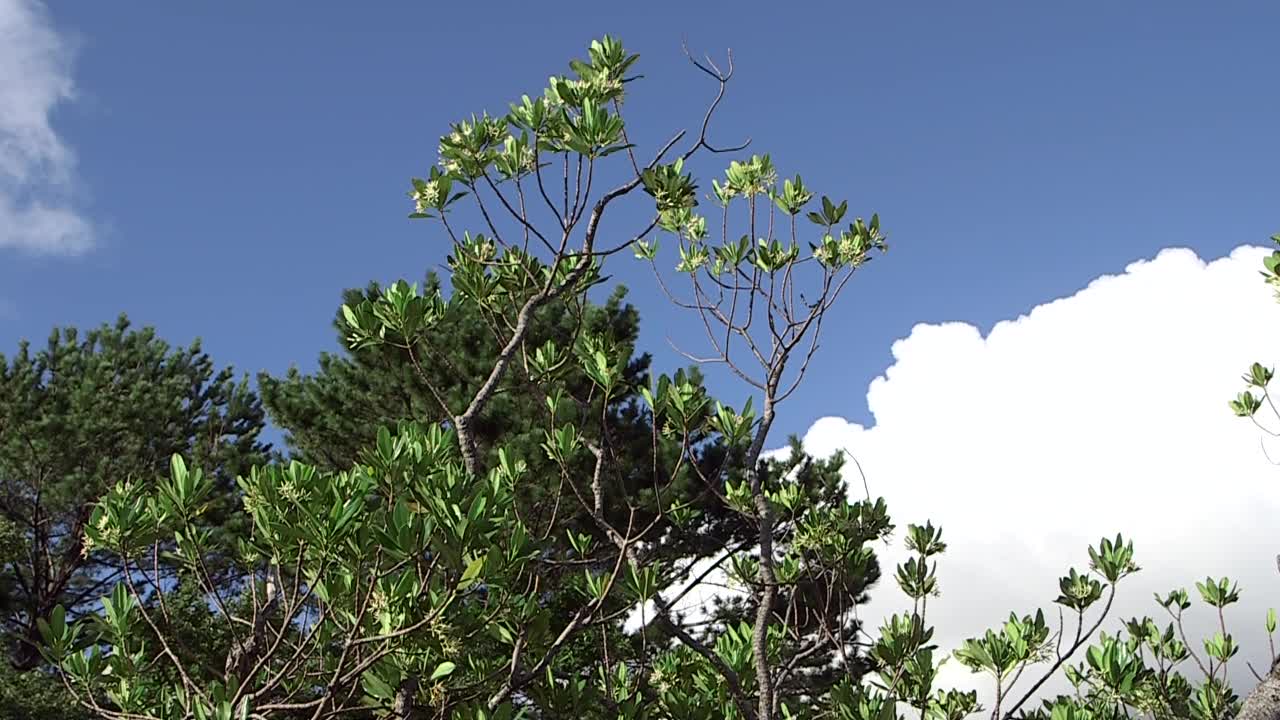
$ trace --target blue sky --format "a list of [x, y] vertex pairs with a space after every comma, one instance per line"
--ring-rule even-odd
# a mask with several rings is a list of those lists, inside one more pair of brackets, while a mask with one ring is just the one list
[[[97, 325], [122, 311], [176, 343], [200, 336], [217, 361], [249, 372], [313, 368], [319, 351], [335, 349], [330, 322], [342, 288], [402, 277], [416, 280], [446, 252], [438, 226], [406, 220], [408, 178], [425, 173], [448, 122], [538, 91], [596, 36], [614, 33], [642, 58], [627, 109], [634, 139], [650, 150], [676, 129], [694, 127], [713, 88], [681, 56], [680, 40], [719, 57], [731, 46], [738, 71], [713, 133], [724, 144], [750, 135], [755, 152], [770, 152], [783, 174], [802, 173], [808, 184], [864, 213], [880, 212], [892, 246], [848, 292], [805, 386], [785, 408], [777, 430], [799, 433], [824, 414], [866, 421], [866, 385], [891, 363], [890, 345], [918, 323], [961, 320], [985, 330], [1167, 247], [1189, 247], [1209, 259], [1278, 231], [1280, 98], [1275, 37], [1280, 7], [1273, 3], [890, 3], [768, 4], [699, 2], [488, 4], [285, 2], [205, 5], [65, 2], [48, 8], [54, 31], [73, 51], [74, 98], [53, 105], [52, 129], [77, 159], [67, 201], [93, 229], [94, 246], [74, 256], [0, 247], [0, 352], [11, 352], [20, 337], [42, 340], [53, 324]], [[644, 321], [643, 344], [666, 370], [680, 363], [663, 338], [695, 339], [693, 318], [669, 308], [634, 262], [620, 257], [613, 274], [631, 287]], [[707, 186], [722, 162], [704, 158], [695, 168]], [[741, 396], [740, 386], [716, 383], [725, 397]]]
[[[849, 287], [805, 385], [783, 408], [771, 440], [801, 432], [811, 453], [851, 452], [900, 525], [930, 520], [945, 527], [950, 548], [939, 572], [945, 597], [929, 610], [947, 649], [1001, 621], [1004, 611], [1047, 605], [1066, 567], [1083, 567], [1085, 546], [1119, 531], [1134, 539], [1144, 571], [1117, 599], [1115, 618], [1159, 614], [1151, 595], [1227, 572], [1245, 590], [1228, 626], [1246, 640], [1241, 660], [1264, 662], [1259, 622], [1280, 591], [1275, 565], [1276, 469], [1259, 449], [1258, 431], [1225, 409], [1249, 361], [1280, 361], [1280, 308], [1258, 276], [1260, 245], [1280, 229], [1279, 3], [798, 3], [484, 4], [295, 2], [199, 4], [56, 2], [45, 13], [35, 0], [0, 0], [0, 352], [11, 352], [22, 336], [42, 340], [54, 324], [97, 325], [124, 311], [177, 344], [201, 336], [217, 361], [251, 372], [314, 368], [319, 352], [337, 349], [330, 325], [342, 288], [421, 275], [444, 258], [447, 246], [437, 226], [406, 220], [408, 179], [426, 173], [449, 122], [538, 91], [595, 37], [614, 33], [642, 57], [626, 108], [632, 138], [650, 150], [679, 128], [694, 128], [713, 89], [681, 56], [680, 39], [719, 57], [732, 46], [738, 70], [712, 136], [726, 145], [751, 135], [755, 152], [770, 152], [781, 171], [884, 221], [892, 247]], [[688, 346], [700, 336], [695, 320], [665, 303], [642, 265], [620, 256], [608, 271], [630, 286], [644, 322], [642, 344], [666, 371], [683, 364], [665, 338]], [[865, 619], [903, 610], [903, 598], [892, 588], [874, 594]], [[1192, 639], [1216, 632], [1217, 617], [1195, 607], [1187, 629]], [[704, 158], [693, 166], [705, 189], [727, 159]], [[713, 374], [713, 392], [732, 401], [744, 393], [739, 383]], [[991, 691], [950, 664], [943, 683]], [[606, 233], [626, 232], [642, 212], [632, 205]], [[1232, 678], [1241, 693], [1253, 684], [1241, 663]], [[64, 238], [60, 252], [47, 252], [50, 232]]]

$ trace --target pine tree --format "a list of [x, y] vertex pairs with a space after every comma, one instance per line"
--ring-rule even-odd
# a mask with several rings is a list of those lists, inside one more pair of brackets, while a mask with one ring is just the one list
[[10, 664], [24, 671], [39, 666], [37, 622], [60, 603], [72, 614], [91, 607], [120, 577], [118, 567], [85, 543], [83, 531], [94, 504], [117, 483], [148, 484], [166, 472], [173, 452], [198, 457], [218, 483], [209, 520], [213, 539], [230, 540], [244, 522], [235, 491], [235, 476], [266, 459], [267, 448], [257, 440], [266, 417], [246, 377], [237, 382], [231, 369], [218, 370], [197, 341], [187, 348], [172, 348], [151, 329], [133, 330], [123, 314], [116, 322], [81, 334], [76, 328], [54, 328], [44, 348], [36, 351], [24, 340], [10, 359], [0, 355], [0, 511], [17, 534], [22, 550], [8, 554], [0, 571], [0, 621], [8, 640]]
[[[449, 423], [449, 416], [429, 388], [433, 388], [453, 408], [474, 394], [499, 350], [484, 313], [473, 305], [458, 305], [447, 319], [436, 324], [414, 350], [384, 346], [348, 350], [343, 354], [322, 353], [316, 373], [306, 376], [293, 367], [282, 379], [261, 375], [258, 383], [270, 416], [284, 431], [294, 458], [334, 472], [357, 464], [382, 425], [394, 429], [399, 422]], [[552, 305], [542, 309], [529, 336], [531, 348], [551, 342], [562, 348], [573, 347], [576, 336], [608, 336], [627, 361], [624, 388], [609, 401], [611, 449], [629, 459], [616, 464], [632, 475], [611, 480], [624, 486], [614, 496], [629, 497], [638, 513], [630, 519], [627, 505], [604, 509], [614, 524], [665, 522], [653, 510], [652, 473], [666, 476], [672, 469], [652, 466], [653, 445], [670, 441], [651, 426], [651, 415], [638, 411], [639, 389], [650, 384], [651, 356], [634, 352], [640, 317], [619, 286], [603, 305]], [[546, 481], [518, 487], [519, 503], [525, 522], [561, 543], [546, 559], [545, 587], [558, 588], [566, 573], [581, 573], [567, 538], [570, 533], [599, 534], [588, 513], [572, 502], [553, 503], [549, 499], [562, 495], [556, 466], [540, 447], [547, 423], [544, 399], [512, 372], [477, 425], [477, 435], [492, 464], [499, 446], [516, 457], [543, 460], [528, 475]], [[647, 548], [649, 558], [684, 571], [738, 543], [749, 541], [755, 529], [717, 499], [729, 478], [743, 474], [721, 444], [698, 437], [700, 468], [679, 470], [679, 492], [664, 499], [669, 505], [687, 501], [696, 520], [681, 529], [669, 524]], [[777, 606], [806, 616], [805, 638], [826, 630], [846, 634], [849, 640], [840, 659], [831, 651], [805, 656], [788, 677], [787, 685], [820, 696], [840, 678], [859, 677], [866, 669], [853, 644], [857, 628], [822, 624], [848, 610], [823, 603], [826, 589], [815, 579], [779, 595]], [[823, 504], [843, 504], [847, 498], [839, 460], [813, 462], [793, 439], [789, 459], [762, 463], [770, 477], [794, 473], [807, 493]], [[611, 646], [640, 652], [641, 645], [673, 641], [656, 625], [624, 633], [625, 606], [611, 608], [620, 615], [608, 626]], [[588, 667], [601, 661], [600, 637], [587, 635], [563, 654], [560, 667]], [[751, 619], [756, 608], [730, 598], [713, 610], [707, 632]], [[577, 591], [544, 593], [544, 601], [566, 619], [581, 603]], [[576, 367], [562, 380], [573, 397], [591, 397], [592, 381]], [[383, 296], [377, 283], [343, 292], [343, 303], [352, 307]], [[879, 568], [872, 556], [857, 588], [838, 588], [865, 602], [865, 590], [879, 578]], [[333, 320], [340, 344], [345, 346], [347, 325], [340, 309]], [[702, 378], [695, 366], [676, 375], [702, 387]], [[427, 274], [424, 293], [440, 287], [435, 274]], [[590, 475], [590, 461], [580, 467], [583, 477]], [[701, 477], [714, 478], [714, 489]]]

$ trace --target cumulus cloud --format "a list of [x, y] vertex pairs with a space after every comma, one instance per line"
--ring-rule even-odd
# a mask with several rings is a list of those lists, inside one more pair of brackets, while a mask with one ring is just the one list
[[94, 243], [94, 228], [74, 205], [76, 188], [75, 155], [53, 129], [49, 118], [56, 105], [74, 98], [75, 90], [71, 74], [73, 52], [70, 43], [53, 28], [46, 9], [34, 0], [0, 0], [0, 247], [38, 254], [74, 255], [88, 250]]
[[[1254, 683], [1245, 661], [1265, 672], [1267, 641], [1263, 625], [1266, 608], [1280, 606], [1280, 522], [1280, 470], [1265, 458], [1256, 429], [1231, 415], [1225, 402], [1243, 387], [1239, 377], [1250, 361], [1280, 362], [1280, 309], [1256, 273], [1266, 250], [1243, 246], [1224, 258], [1207, 263], [1188, 249], [1167, 249], [1151, 260], [1132, 263], [1121, 275], [1101, 277], [1073, 296], [1041, 305], [1022, 317], [997, 324], [986, 337], [968, 323], [920, 324], [892, 347], [894, 364], [869, 387], [870, 428], [835, 417], [818, 420], [803, 439], [807, 450], [822, 456], [844, 448], [859, 459], [874, 495], [883, 495], [899, 528], [928, 519], [942, 526], [949, 546], [938, 567], [942, 596], [928, 605], [941, 647], [948, 651], [1008, 617], [1042, 608], [1057, 625], [1057, 580], [1069, 567], [1088, 568], [1087, 546], [1120, 532], [1133, 541], [1141, 572], [1122, 581], [1107, 629], [1114, 633], [1122, 619], [1149, 615], [1163, 626], [1168, 619], [1152, 595], [1186, 587], [1194, 601], [1187, 624], [1190, 646], [1204, 657], [1200, 640], [1217, 630], [1217, 617], [1199, 599], [1194, 582], [1226, 574], [1242, 586], [1241, 601], [1227, 610], [1228, 629], [1244, 647], [1234, 663], [1233, 683], [1242, 696]], [[905, 597], [890, 579], [879, 587], [863, 617], [876, 626], [887, 614], [907, 608]], [[977, 680], [953, 662], [943, 673], [943, 682], [984, 691], [990, 708], [989, 682]], [[889, 569], [906, 557], [901, 530], [881, 559]]]
[[[1140, 572], [1122, 581], [1105, 630], [1114, 634], [1128, 618], [1150, 616], [1163, 627], [1169, 619], [1152, 595], [1184, 587], [1194, 601], [1184, 623], [1192, 649], [1204, 658], [1201, 640], [1217, 631], [1217, 616], [1200, 601], [1194, 582], [1226, 575], [1241, 584], [1241, 601], [1227, 610], [1228, 629], [1244, 648], [1232, 662], [1231, 681], [1242, 697], [1255, 683], [1244, 662], [1266, 671], [1267, 640], [1263, 624], [1267, 607], [1280, 607], [1280, 469], [1267, 462], [1252, 424], [1232, 416], [1225, 402], [1243, 387], [1239, 377], [1250, 362], [1280, 362], [1280, 308], [1256, 273], [1266, 249], [1241, 246], [1227, 257], [1207, 263], [1185, 248], [1164, 250], [1155, 259], [1133, 263], [1120, 275], [1101, 277], [1073, 296], [1041, 305], [1022, 317], [997, 324], [986, 337], [969, 323], [921, 324], [892, 346], [893, 365], [871, 384], [866, 398], [875, 421], [869, 428], [838, 418], [820, 418], [802, 440], [808, 452], [823, 457], [845, 449], [859, 460], [872, 496], [883, 496], [899, 530], [879, 555], [887, 573], [860, 615], [873, 635], [886, 616], [911, 609], [892, 577], [892, 568], [908, 556], [902, 542], [907, 523], [942, 525], [948, 548], [937, 567], [942, 595], [927, 606], [936, 641], [945, 654], [1003, 622], [1011, 611], [1032, 615], [1038, 607], [1057, 628], [1057, 580], [1071, 568], [1088, 570], [1088, 547], [1120, 532], [1133, 541]], [[952, 659], [941, 671], [938, 686], [977, 690], [984, 707], [993, 708], [994, 690], [988, 677], [973, 675]], [[719, 589], [710, 585], [686, 597], [676, 607], [692, 616]], [[852, 462], [847, 468], [853, 499], [864, 497], [863, 480]], [[1040, 697], [1070, 690], [1061, 673], [1038, 693]], [[1014, 691], [1020, 697], [1040, 675], [1027, 674]], [[1194, 680], [1201, 679], [1190, 661], [1180, 669]]]

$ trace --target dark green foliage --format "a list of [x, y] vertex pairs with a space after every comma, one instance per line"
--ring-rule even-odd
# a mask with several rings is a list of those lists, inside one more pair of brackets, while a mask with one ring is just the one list
[[73, 614], [96, 603], [118, 576], [116, 566], [99, 553], [86, 550], [82, 531], [94, 503], [114, 484], [126, 482], [148, 484], [166, 471], [172, 453], [191, 454], [217, 479], [209, 520], [218, 538], [234, 535], [243, 519], [234, 490], [234, 476], [266, 458], [266, 448], [257, 441], [265, 416], [245, 377], [237, 382], [231, 369], [218, 370], [197, 342], [186, 348], [172, 348], [149, 328], [134, 331], [123, 315], [114, 323], [81, 334], [74, 328], [54, 329], [43, 349], [35, 350], [24, 340], [10, 359], [0, 355], [0, 513], [10, 523], [8, 553], [0, 570], [0, 603], [11, 662], [18, 669], [32, 669], [41, 663], [33, 645], [35, 618], [46, 616], [55, 605], [62, 604]]
[[66, 690], [59, 677], [44, 670], [21, 671], [13, 668], [6, 662], [0, 665], [0, 720], [87, 720], [94, 716], [90, 711], [78, 705]]
[[[380, 426], [393, 427], [406, 418], [425, 424], [446, 421], [448, 417], [426, 384], [434, 385], [453, 413], [460, 412], [490, 371], [499, 350], [491, 322], [497, 321], [470, 304], [452, 304], [446, 318], [427, 332], [412, 354], [393, 347], [364, 347], [339, 354], [321, 353], [317, 373], [305, 376], [293, 367], [284, 378], [259, 375], [260, 393], [272, 420], [283, 429], [293, 458], [329, 470], [347, 469], [358, 462], [360, 452], [371, 445]], [[626, 291], [620, 287], [603, 306], [578, 307], [559, 302], [542, 309], [535, 317], [530, 346], [552, 340], [562, 348], [571, 348], [579, 334], [602, 333], [632, 351], [638, 331], [638, 312], [624, 301]], [[524, 450], [538, 448], [546, 422], [544, 404], [517, 377], [505, 377], [498, 395], [475, 426], [484, 446], [492, 453], [499, 438]], [[342, 303], [354, 306], [365, 300], [375, 301], [384, 291], [376, 282], [365, 288], [344, 290]], [[648, 354], [634, 357], [627, 368], [627, 383], [632, 387], [648, 382]], [[591, 382], [578, 370], [568, 378], [569, 389], [575, 396], [589, 394]], [[346, 348], [348, 327], [339, 308], [333, 323], [340, 343]], [[440, 289], [439, 277], [429, 272], [424, 283], [424, 293]], [[616, 399], [615, 408], [634, 396], [634, 390]]]
[[[655, 525], [652, 541], [644, 544], [644, 557], [676, 572], [750, 539], [755, 525], [723, 504], [726, 479], [744, 476], [725, 453], [723, 441], [700, 430], [689, 441], [698, 448], [699, 467], [677, 466], [681, 440], [652, 426], [652, 415], [640, 400], [639, 389], [650, 384], [648, 355], [634, 355], [640, 318], [619, 287], [602, 306], [555, 303], [538, 312], [527, 345], [535, 349], [550, 341], [570, 349], [580, 335], [606, 336], [628, 357], [623, 388], [610, 398], [608, 424], [588, 421], [604, 410], [590, 378], [572, 361], [560, 378], [566, 394], [588, 408], [580, 430], [593, 441], [600, 441], [598, 428], [608, 426], [607, 448], [619, 457], [609, 478], [609, 497], [628, 498], [630, 503], [611, 503], [603, 510], [614, 527]], [[450, 302], [445, 319], [429, 329], [412, 351], [387, 345], [350, 349], [345, 355], [321, 354], [318, 372], [307, 376], [293, 369], [283, 378], [259, 377], [263, 400], [274, 422], [281, 426], [295, 458], [335, 472], [359, 463], [360, 453], [374, 443], [378, 426], [394, 427], [403, 420], [440, 424], [461, 411], [493, 365], [500, 348], [488, 323], [496, 321], [471, 304]], [[582, 567], [566, 539], [569, 532], [584, 533], [608, 543], [582, 506], [565, 488], [560, 471], [541, 448], [549, 420], [544, 397], [521, 370], [508, 374], [475, 429], [491, 466], [499, 447], [531, 464], [530, 480], [517, 488], [517, 508], [529, 528], [557, 545], [540, 560], [545, 601], [556, 617], [551, 626], [560, 625], [581, 606]], [[627, 605], [620, 600], [607, 609], [620, 615], [601, 630], [578, 638], [559, 657], [554, 668], [567, 677], [584, 675], [603, 662], [603, 646], [637, 653], [647, 644], [671, 642], [656, 626], [629, 637], [622, 630]], [[776, 476], [795, 471], [805, 492], [824, 506], [845, 503], [846, 487], [840, 476], [841, 459], [813, 463], [793, 441], [791, 460], [766, 462], [766, 472]], [[787, 685], [820, 695], [846, 671], [835, 667], [832, 652], [809, 655], [788, 677]], [[828, 589], [813, 581], [781, 594], [777, 602], [811, 617], [802, 630], [806, 638], [820, 630], [817, 612]], [[692, 519], [682, 526], [655, 512], [655, 484], [666, 506], [685, 503]], [[716, 611], [717, 620], [739, 622], [754, 617], [754, 606], [730, 601]], [[837, 589], [865, 602], [865, 591], [880, 575], [873, 557], [865, 574], [851, 586]], [[348, 307], [379, 298], [384, 290], [374, 283], [365, 290], [347, 290], [342, 297]], [[836, 625], [850, 637], [847, 659], [856, 676], [865, 670], [852, 644], [856, 629], [843, 619]], [[349, 326], [339, 310], [333, 322], [344, 347]], [[476, 637], [476, 652], [504, 652], [499, 644]], [[582, 453], [578, 479], [591, 477], [592, 456]], [[851, 608], [827, 606], [828, 620], [845, 617]], [[696, 368], [681, 373], [701, 388], [701, 375]], [[433, 273], [426, 278], [424, 293], [440, 288]], [[429, 389], [434, 388], [450, 407], [447, 413]]]
[[[59, 677], [42, 669], [25, 671], [13, 668], [8, 662], [0, 662], [0, 720], [78, 720], [91, 717], [90, 713], [78, 705], [67, 691]], [[10, 563], [22, 555], [24, 542], [23, 534], [13, 522], [0, 517], [0, 561]], [[18, 596], [11, 575], [0, 576], [0, 600], [6, 602], [3, 611], [6, 615], [18, 607], [14, 601]]]

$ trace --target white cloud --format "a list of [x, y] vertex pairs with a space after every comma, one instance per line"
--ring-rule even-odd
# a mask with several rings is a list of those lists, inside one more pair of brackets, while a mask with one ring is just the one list
[[[1265, 459], [1254, 426], [1231, 415], [1225, 402], [1241, 389], [1240, 373], [1253, 361], [1280, 362], [1280, 308], [1257, 274], [1265, 249], [1241, 246], [1228, 257], [1207, 264], [1187, 249], [1172, 249], [1128, 267], [1122, 275], [1100, 277], [1076, 295], [1039, 306], [1025, 316], [996, 325], [986, 338], [968, 323], [920, 324], [891, 348], [896, 362], [867, 391], [874, 424], [868, 428], [837, 418], [820, 418], [803, 438], [807, 450], [821, 457], [845, 448], [860, 461], [873, 496], [884, 496], [897, 528], [891, 548], [879, 550], [885, 575], [861, 614], [873, 636], [886, 615], [911, 609], [892, 577], [893, 567], [907, 557], [901, 541], [908, 523], [941, 525], [949, 547], [937, 566], [942, 595], [928, 604], [936, 640], [945, 654], [1003, 622], [1012, 610], [1024, 615], [1042, 607], [1056, 630], [1058, 579], [1071, 567], [1088, 570], [1087, 547], [1120, 532], [1133, 541], [1140, 572], [1123, 581], [1104, 630], [1115, 633], [1125, 618], [1150, 616], [1163, 626], [1169, 619], [1152, 595], [1185, 587], [1194, 601], [1185, 623], [1191, 647], [1203, 657], [1201, 640], [1216, 631], [1216, 618], [1200, 600], [1194, 582], [1226, 574], [1242, 586], [1241, 601], [1227, 610], [1228, 629], [1244, 648], [1233, 662], [1232, 683], [1242, 698], [1254, 684], [1246, 659], [1265, 672], [1267, 640], [1263, 626], [1266, 607], [1280, 607], [1280, 531], [1280, 470]], [[994, 706], [991, 680], [971, 674], [952, 659], [940, 672], [940, 686], [977, 690], [986, 709]], [[719, 589], [709, 586], [689, 595], [677, 607], [691, 614]], [[851, 462], [848, 482], [856, 500], [864, 495], [862, 481]], [[1068, 691], [1060, 673], [1038, 695]], [[1040, 675], [1027, 673], [1014, 691], [1020, 697]], [[1190, 663], [1181, 669], [1194, 681], [1198, 674]]]
[[71, 75], [72, 48], [68, 40], [55, 31], [44, 7], [33, 0], [0, 0], [0, 249], [11, 248], [32, 253], [70, 255], [82, 253], [94, 245], [93, 225], [73, 206], [76, 192], [75, 155], [51, 127], [49, 118], [55, 106], [74, 97], [75, 90]]
[[[868, 476], [872, 495], [883, 495], [899, 528], [893, 548], [881, 556], [887, 570], [906, 556], [900, 541], [907, 522], [942, 524], [949, 548], [938, 566], [943, 597], [929, 603], [930, 620], [944, 651], [998, 624], [1014, 609], [1021, 614], [1043, 607], [1056, 626], [1057, 578], [1069, 568], [1087, 569], [1087, 546], [1119, 531], [1134, 542], [1140, 573], [1122, 581], [1107, 629], [1114, 632], [1122, 619], [1149, 614], [1163, 626], [1167, 618], [1152, 594], [1185, 587], [1194, 601], [1186, 628], [1193, 648], [1203, 656], [1200, 639], [1213, 633], [1217, 621], [1195, 592], [1194, 581], [1227, 575], [1242, 586], [1241, 601], [1227, 612], [1228, 629], [1244, 647], [1234, 662], [1233, 682], [1242, 696], [1254, 684], [1244, 660], [1265, 671], [1267, 639], [1262, 625], [1267, 606], [1280, 606], [1280, 532], [1280, 471], [1265, 459], [1255, 428], [1230, 414], [1225, 402], [1243, 387], [1239, 376], [1251, 361], [1280, 362], [1280, 308], [1257, 274], [1265, 249], [1241, 246], [1228, 257], [1207, 263], [1187, 249], [1172, 249], [1128, 267], [1122, 275], [1101, 277], [1075, 295], [1037, 307], [1030, 314], [996, 325], [985, 339], [969, 324], [918, 325], [892, 348], [895, 363], [870, 386], [867, 398], [875, 422], [869, 429], [836, 417], [818, 420], [803, 439], [807, 449], [822, 456], [843, 447], [856, 455]], [[863, 616], [875, 624], [888, 613], [908, 608], [900, 590], [887, 576]], [[944, 671], [943, 682], [988, 691], [990, 682], [978, 680], [952, 662]]]

